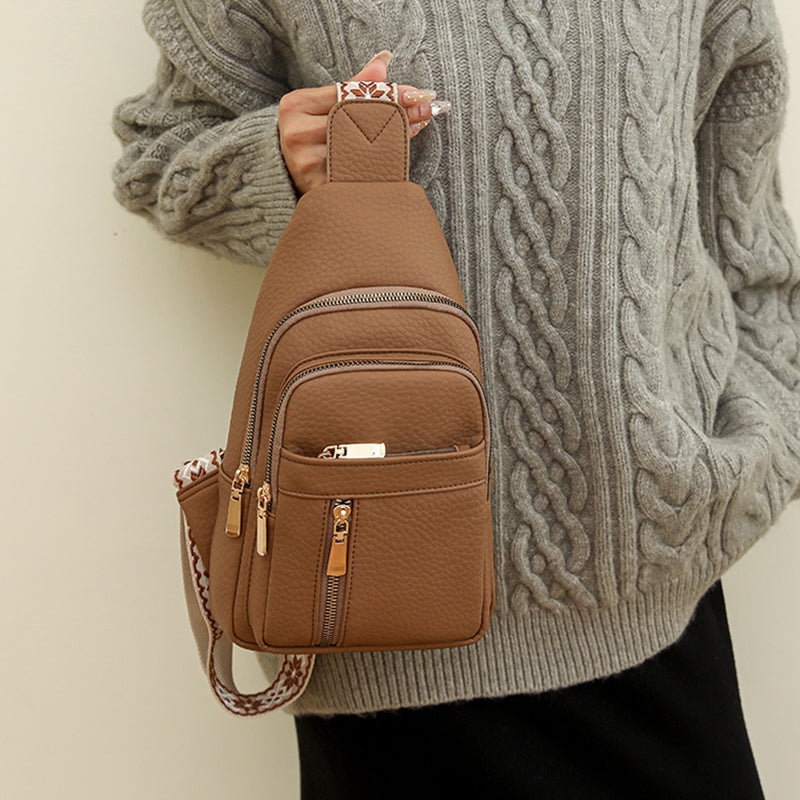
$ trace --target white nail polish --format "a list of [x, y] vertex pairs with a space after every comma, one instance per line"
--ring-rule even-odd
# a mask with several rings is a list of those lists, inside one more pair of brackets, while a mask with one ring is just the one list
[[404, 97], [405, 101], [410, 103], [428, 101], [433, 100], [436, 96], [436, 91], [429, 89], [410, 89], [405, 92]]
[[445, 113], [450, 110], [452, 106], [450, 102], [446, 100], [433, 100], [430, 104], [431, 115], [435, 117], [440, 114]]

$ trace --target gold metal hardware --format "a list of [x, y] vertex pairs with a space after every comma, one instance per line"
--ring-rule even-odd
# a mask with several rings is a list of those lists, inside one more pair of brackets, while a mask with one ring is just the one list
[[336, 500], [333, 510], [334, 521], [333, 526], [333, 536], [327, 566], [327, 576], [341, 576], [345, 574], [347, 569], [347, 542], [350, 524], [351, 501]]
[[381, 442], [373, 443], [346, 443], [326, 446], [318, 457], [321, 458], [383, 458], [386, 453], [385, 443]]
[[257, 530], [256, 547], [258, 555], [264, 556], [267, 552], [267, 508], [271, 498], [271, 489], [270, 485], [265, 483], [257, 489], [257, 495], [258, 499], [257, 514]]
[[241, 500], [243, 491], [249, 482], [249, 468], [245, 465], [240, 465], [237, 469], [233, 479], [232, 484], [225, 530], [228, 535], [232, 537], [239, 537], [241, 528]]

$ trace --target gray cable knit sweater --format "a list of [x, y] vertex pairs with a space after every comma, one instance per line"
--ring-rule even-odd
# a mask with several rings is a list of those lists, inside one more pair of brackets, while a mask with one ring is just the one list
[[112, 124], [125, 149], [113, 170], [116, 199], [174, 241], [202, 247], [227, 258], [265, 266], [298, 200], [279, 148], [276, 103], [286, 91], [349, 79], [377, 50], [393, 50], [387, 80], [433, 88], [454, 107], [411, 140], [411, 179], [422, 185], [442, 225], [484, 347], [486, 388], [495, 432], [493, 512], [496, 526], [497, 606], [486, 636], [475, 645], [439, 650], [320, 655], [307, 692], [289, 710], [295, 713], [353, 712], [545, 690], [596, 678], [637, 664], [680, 637], [702, 593], [768, 530], [790, 500], [800, 496], [800, 252], [781, 198], [778, 151], [787, 95], [786, 53], [771, 0], [338, 0], [147, 0], [143, 21], [162, 52], [155, 81], [147, 90], [118, 104]]

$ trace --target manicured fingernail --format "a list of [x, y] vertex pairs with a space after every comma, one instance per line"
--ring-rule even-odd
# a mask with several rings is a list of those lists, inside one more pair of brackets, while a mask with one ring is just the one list
[[420, 102], [432, 100], [436, 97], [436, 92], [431, 89], [415, 89], [407, 89], [404, 94], [404, 98], [407, 103]]
[[426, 125], [430, 123], [431, 119], [428, 119], [413, 123], [409, 126], [412, 132], [416, 133], [426, 126]]
[[430, 103], [430, 112], [432, 116], [436, 116], [448, 112], [451, 108], [451, 102], [444, 100], [435, 100]]
[[384, 61], [384, 64], [388, 67], [393, 55], [389, 50], [384, 50], [378, 53], [377, 53], [370, 58], [370, 62], [378, 58]]

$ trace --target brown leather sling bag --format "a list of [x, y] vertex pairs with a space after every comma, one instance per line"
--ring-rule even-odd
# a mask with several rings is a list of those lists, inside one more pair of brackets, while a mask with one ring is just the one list
[[[303, 194], [273, 253], [256, 302], [236, 386], [226, 448], [187, 463], [174, 474], [181, 511], [185, 588], [200, 653], [217, 696], [234, 714], [258, 714], [296, 698], [306, 685], [316, 653], [437, 648], [471, 644], [484, 635], [495, 603], [491, 503], [490, 420], [483, 390], [479, 333], [467, 312], [457, 273], [441, 227], [422, 187], [408, 180], [409, 124], [394, 83], [338, 82], [338, 100], [327, 116], [327, 182]], [[277, 678], [267, 691], [248, 696], [236, 691], [230, 667], [230, 641], [245, 648], [283, 654]]]

